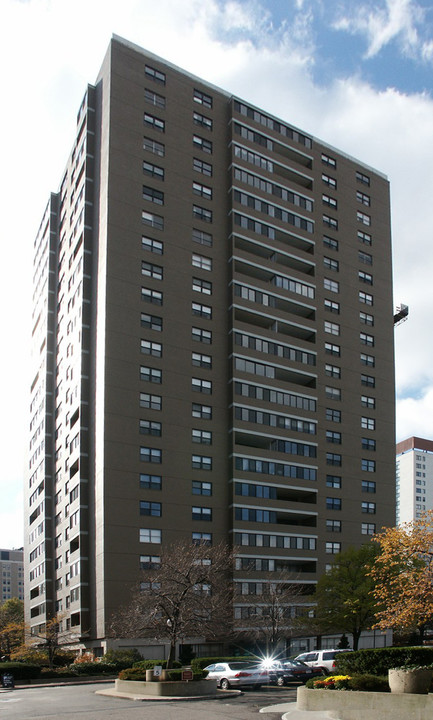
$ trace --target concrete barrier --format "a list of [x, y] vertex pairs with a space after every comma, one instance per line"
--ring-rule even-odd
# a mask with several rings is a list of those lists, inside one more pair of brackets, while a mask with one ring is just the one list
[[178, 681], [152, 682], [124, 680], [115, 680], [115, 691], [121, 693], [128, 693], [136, 695], [146, 695], [174, 697], [184, 697], [214, 695], [217, 693], [217, 684], [215, 680]]
[[323, 689], [309, 689], [302, 686], [297, 689], [297, 709], [311, 711], [328, 711], [339, 720], [359, 720], [363, 717], [384, 720], [433, 720], [433, 694], [425, 695], [402, 693], [393, 693], [327, 690]]

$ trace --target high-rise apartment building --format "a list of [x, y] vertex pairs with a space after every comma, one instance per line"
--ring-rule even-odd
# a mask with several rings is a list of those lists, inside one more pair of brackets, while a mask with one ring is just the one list
[[261, 592], [261, 582], [281, 568], [291, 571], [295, 582], [311, 588], [338, 551], [362, 544], [380, 526], [395, 524], [393, 333], [389, 193], [386, 177], [294, 127], [117, 37], [113, 39], [94, 87], [89, 85], [77, 117], [77, 134], [58, 192], [51, 195], [34, 246], [33, 382], [31, 390], [31, 429], [26, 550], [27, 610], [30, 626], [39, 627], [56, 610], [86, 646], [102, 650], [111, 613], [124, 603], [140, 571], [158, 563], [161, 545], [178, 540], [212, 543], [225, 540], [238, 546], [236, 620], [244, 622], [251, 596]]
[[15, 549], [0, 549], [0, 573], [1, 583], [0, 606], [9, 599], [16, 598], [24, 601], [24, 576], [23, 553], [23, 548]]
[[398, 443], [396, 447], [396, 457], [397, 524], [411, 521], [421, 517], [422, 513], [433, 509], [433, 441], [417, 437], [411, 437]]

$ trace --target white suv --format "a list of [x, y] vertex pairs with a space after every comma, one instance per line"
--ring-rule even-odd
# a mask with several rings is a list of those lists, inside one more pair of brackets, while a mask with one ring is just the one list
[[298, 655], [295, 659], [303, 662], [309, 666], [321, 669], [328, 674], [334, 672], [335, 668], [335, 658], [338, 653], [347, 652], [352, 652], [352, 650], [346, 649], [328, 649], [324, 650], [318, 650]]

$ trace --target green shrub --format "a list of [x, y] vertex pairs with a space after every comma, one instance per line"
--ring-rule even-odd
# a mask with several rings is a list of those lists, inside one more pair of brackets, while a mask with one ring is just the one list
[[[16, 662], [22, 662], [28, 664], [44, 666], [49, 666], [49, 662], [47, 652], [44, 650], [39, 650], [29, 647], [23, 647], [11, 654], [11, 661]], [[57, 650], [54, 659], [54, 666], [65, 666], [73, 662], [76, 656], [75, 652], [64, 650]]]
[[[355, 675], [336, 681], [335, 686], [335, 690], [361, 691], [380, 692], [389, 692], [389, 688], [387, 676], [383, 676], [368, 674], [355, 674]], [[310, 689], [314, 689], [320, 686], [318, 682], [329, 681], [331, 676], [327, 676], [326, 678], [311, 678], [306, 682], [305, 686]]]
[[103, 657], [102, 662], [106, 664], [107, 663], [116, 667], [116, 670], [119, 670], [131, 667], [137, 662], [143, 661], [143, 657], [135, 647], [130, 649], [126, 649], [108, 650]]
[[58, 668], [51, 670], [47, 667], [41, 668], [41, 676], [40, 674], [41, 679], [61, 678], [70, 677], [76, 677], [76, 673], [68, 667]]
[[39, 677], [41, 672], [41, 666], [34, 664], [15, 662], [9, 661], [11, 662], [4, 662], [0, 663], [0, 676], [4, 673], [8, 673], [12, 674], [15, 680], [21, 680], [34, 679]]
[[116, 666], [108, 663], [100, 662], [87, 662], [83, 663], [73, 664], [68, 667], [72, 671], [73, 675], [92, 675], [109, 674], [114, 675], [118, 672]]
[[[146, 660], [141, 660], [133, 663], [132, 668], [140, 668], [144, 670], [149, 669], [153, 669], [154, 666], [160, 666], [164, 669], [166, 665], [166, 660], [144, 659]], [[173, 668], [179, 668], [183, 666], [179, 661], [173, 661]]]
[[[146, 670], [138, 667], [131, 668], [125, 669], [119, 673], [119, 679], [124, 680], [146, 681]], [[176, 668], [167, 671], [167, 679], [170, 681], [182, 681], [182, 669]], [[202, 680], [208, 673], [200, 672], [193, 672], [193, 680]]]
[[215, 657], [204, 657], [194, 658], [191, 662], [191, 667], [194, 672], [201, 670], [207, 666], [214, 663], [223, 662], [227, 662], [246, 661], [253, 662], [258, 661], [257, 656], [232, 656], [228, 657], [220, 656]]
[[433, 647], [414, 646], [416, 647], [396, 647], [369, 649], [364, 649], [347, 653], [338, 653], [335, 660], [336, 672], [343, 674], [355, 675], [356, 674], [387, 675], [388, 669], [405, 665], [433, 665]]

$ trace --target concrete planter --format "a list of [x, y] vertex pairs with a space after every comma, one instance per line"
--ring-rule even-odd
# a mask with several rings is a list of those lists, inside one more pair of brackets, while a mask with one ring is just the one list
[[115, 692], [133, 694], [137, 696], [141, 695], [145, 695], [173, 697], [184, 697], [214, 695], [217, 693], [217, 683], [213, 680], [178, 681], [147, 682], [143, 681], [121, 680], [117, 679], [115, 682]]
[[392, 693], [401, 693], [428, 694], [432, 679], [433, 672], [431, 668], [420, 668], [411, 670], [399, 669], [390, 669], [388, 672], [388, 681]]
[[402, 694], [395, 694], [383, 692], [340, 691], [324, 689], [310, 689], [303, 687], [298, 687], [297, 694], [297, 709], [301, 710], [329, 712], [333, 717], [337, 717], [341, 720], [360, 720], [360, 718], [380, 718], [380, 720], [430, 720], [433, 716], [433, 694], [429, 695], [412, 694], [408, 693]]

